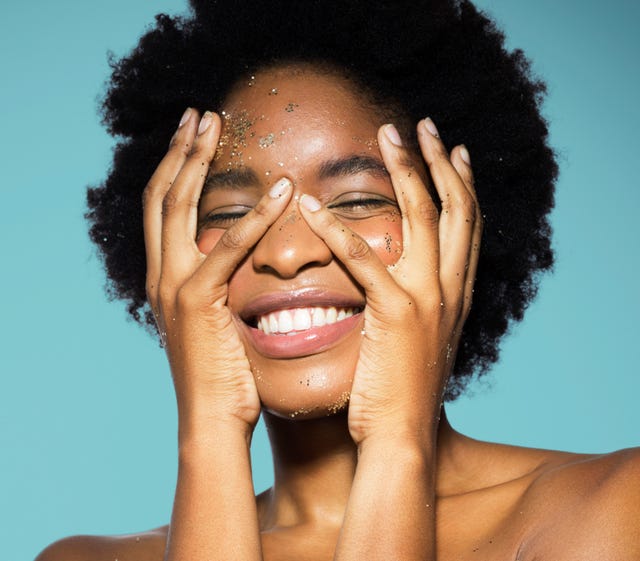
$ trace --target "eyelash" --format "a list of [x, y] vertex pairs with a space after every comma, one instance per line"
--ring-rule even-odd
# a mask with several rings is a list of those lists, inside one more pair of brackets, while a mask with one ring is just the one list
[[244, 212], [234, 212], [211, 214], [206, 216], [203, 221], [203, 224], [207, 224], [211, 225], [215, 227], [226, 227], [230, 225], [243, 217], [248, 213], [250, 209], [248, 209]]
[[383, 199], [371, 198], [365, 198], [361, 199], [356, 199], [332, 204], [328, 205], [328, 209], [337, 209], [341, 208], [356, 209], [366, 209], [377, 208], [391, 204], [391, 202]]
[[[338, 211], [343, 208], [346, 212], [351, 212], [359, 210], [368, 210], [380, 208], [389, 205], [394, 205], [391, 201], [375, 198], [364, 198], [351, 200], [330, 204], [327, 208]], [[236, 212], [212, 213], [204, 218], [203, 223], [211, 226], [220, 228], [224, 227], [228, 227], [246, 215], [250, 209], [248, 209], [244, 212]]]

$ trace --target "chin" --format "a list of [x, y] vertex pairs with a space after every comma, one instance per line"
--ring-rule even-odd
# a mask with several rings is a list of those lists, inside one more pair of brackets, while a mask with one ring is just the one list
[[347, 408], [360, 346], [349, 349], [349, 357], [342, 353], [334, 353], [341, 355], [333, 360], [324, 360], [322, 356], [314, 355], [302, 358], [286, 360], [277, 360], [256, 356], [250, 357], [254, 377], [263, 409], [273, 415], [289, 419], [313, 419], [333, 415]]

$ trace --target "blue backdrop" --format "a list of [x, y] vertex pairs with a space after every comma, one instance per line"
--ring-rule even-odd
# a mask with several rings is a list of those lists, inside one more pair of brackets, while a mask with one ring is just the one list
[[[4, 4], [0, 19], [2, 167], [0, 239], [2, 314], [0, 325], [0, 522], [3, 560], [30, 560], [49, 542], [66, 534], [135, 532], [168, 522], [175, 478], [175, 407], [169, 374], [162, 351], [146, 333], [127, 320], [121, 303], [107, 303], [102, 289], [104, 278], [87, 238], [83, 218], [85, 185], [101, 181], [109, 164], [112, 143], [98, 123], [95, 100], [108, 73], [106, 51], [124, 54], [159, 10], [174, 13], [184, 10], [184, 0], [85, 2], [37, 0]], [[550, 91], [545, 110], [562, 167], [554, 219], [558, 260], [554, 275], [547, 276], [524, 324], [517, 327], [503, 345], [502, 359], [487, 382], [473, 386], [473, 396], [460, 399], [448, 412], [455, 427], [471, 436], [523, 445], [583, 451], [607, 451], [640, 443], [638, 400], [639, 316], [638, 263], [640, 188], [637, 169], [640, 125], [638, 64], [640, 4], [618, 0], [610, 2], [481, 0], [478, 4], [492, 13], [507, 31], [509, 46], [523, 48], [534, 61], [534, 70], [547, 79]], [[272, 471], [262, 428], [255, 441], [256, 487], [268, 487]]]

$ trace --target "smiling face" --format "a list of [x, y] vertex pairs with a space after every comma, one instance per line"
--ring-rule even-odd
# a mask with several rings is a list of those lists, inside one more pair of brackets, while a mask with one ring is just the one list
[[307, 418], [329, 414], [346, 406], [360, 347], [365, 294], [321, 239], [312, 232], [298, 212], [296, 199], [304, 192], [314, 196], [334, 212], [350, 228], [364, 238], [386, 265], [394, 264], [402, 250], [401, 221], [393, 189], [376, 143], [377, 130], [385, 121], [384, 115], [354, 94], [352, 85], [344, 79], [306, 69], [281, 68], [256, 75], [233, 91], [224, 104], [222, 134], [218, 151], [207, 180], [199, 207], [198, 247], [208, 254], [227, 227], [254, 206], [262, 195], [281, 177], [288, 177], [294, 184], [294, 199], [230, 278], [228, 301], [246, 349], [264, 408], [281, 416]]

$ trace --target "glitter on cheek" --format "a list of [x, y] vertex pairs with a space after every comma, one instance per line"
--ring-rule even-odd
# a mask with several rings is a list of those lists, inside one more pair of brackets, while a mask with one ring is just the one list
[[268, 95], [271, 96], [279, 95], [278, 94], [278, 90], [277, 88], [273, 88], [269, 91]]
[[387, 232], [386, 234], [385, 232], [385, 248], [388, 253], [391, 253], [392, 244], [393, 240], [391, 235]]

